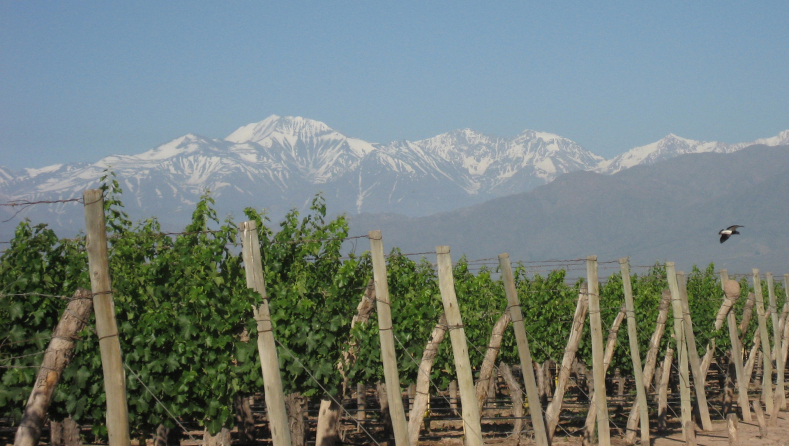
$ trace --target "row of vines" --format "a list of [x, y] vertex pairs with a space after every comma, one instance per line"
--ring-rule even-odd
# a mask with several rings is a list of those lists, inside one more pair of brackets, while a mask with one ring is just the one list
[[[219, 219], [208, 194], [196, 205], [190, 224], [180, 234], [163, 234], [156, 219], [133, 223], [123, 211], [120, 188], [110, 175], [104, 186], [113, 292], [124, 362], [137, 376], [127, 375], [128, 406], [133, 437], [149, 437], [159, 424], [176, 427], [165, 407], [177, 418], [204, 427], [212, 433], [233, 425], [233, 400], [263, 390], [252, 308], [262, 297], [247, 288], [236, 222]], [[306, 216], [293, 211], [276, 227], [261, 212], [248, 207], [245, 218], [256, 220], [275, 337], [287, 350], [280, 347], [279, 356], [285, 394], [298, 393], [314, 402], [340, 391], [344, 381], [373, 385], [383, 380], [376, 318], [351, 330], [351, 319], [372, 275], [371, 261], [360, 242], [348, 253], [348, 225], [344, 215], [329, 220], [323, 200], [318, 196]], [[0, 412], [15, 421], [21, 416], [44, 351], [68, 300], [78, 287], [90, 288], [84, 237], [62, 239], [45, 226], [23, 222], [16, 229], [15, 236], [0, 257]], [[418, 362], [432, 329], [443, 311], [435, 268], [430, 259], [407, 256], [393, 248], [387, 262], [401, 384], [403, 388], [416, 381]], [[514, 271], [534, 360], [560, 360], [568, 337], [581, 280], [567, 282], [564, 269], [531, 276], [522, 265]], [[50, 409], [51, 420], [73, 417], [80, 424], [92, 424], [95, 435], [106, 436], [103, 418], [106, 407], [97, 337], [90, 324], [79, 336], [74, 358], [63, 375]], [[495, 268], [474, 270], [464, 258], [453, 269], [472, 365], [479, 368], [492, 327], [507, 306], [504, 290]], [[709, 331], [721, 301], [721, 288], [712, 266], [694, 270], [688, 275], [688, 292], [699, 349], [714, 337], [720, 349], [728, 348], [728, 334]], [[658, 264], [632, 276], [641, 351], [645, 352], [654, 327], [661, 293], [667, 286], [664, 269]], [[623, 303], [621, 277], [614, 273], [601, 287], [602, 322], [609, 326]], [[443, 390], [455, 378], [451, 347], [447, 341], [441, 347], [432, 370], [432, 381]], [[622, 329], [612, 368], [629, 375], [631, 367], [626, 334]], [[510, 365], [519, 363], [512, 328], [507, 329], [499, 358]], [[358, 346], [357, 360], [340, 370], [343, 350], [350, 342]], [[587, 338], [580, 344], [579, 359], [591, 364], [591, 344]], [[746, 299], [736, 302], [739, 312]], [[750, 285], [743, 279], [743, 291]]]

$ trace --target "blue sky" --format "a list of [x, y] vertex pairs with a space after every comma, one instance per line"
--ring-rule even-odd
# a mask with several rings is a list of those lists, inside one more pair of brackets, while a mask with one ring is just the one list
[[95, 161], [106, 155], [140, 153], [188, 132], [222, 139], [238, 127], [272, 115], [296, 115], [322, 121], [344, 134], [380, 143], [403, 139], [418, 140], [463, 127], [508, 138], [525, 129], [553, 132], [571, 139], [606, 158], [673, 133], [692, 139], [738, 142], [773, 136], [789, 126], [789, 2], [497, 2], [277, 2], [19, 2], [0, 0], [0, 164], [15, 169], [72, 161]]

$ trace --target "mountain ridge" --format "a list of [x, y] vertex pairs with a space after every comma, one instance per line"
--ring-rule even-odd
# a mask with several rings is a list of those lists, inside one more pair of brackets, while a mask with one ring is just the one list
[[[138, 155], [112, 155], [93, 163], [68, 163], [15, 172], [0, 166], [0, 194], [10, 200], [47, 200], [73, 198], [86, 189], [98, 187], [98, 180], [108, 168], [116, 174], [124, 190], [124, 199], [131, 215], [139, 218], [165, 214], [174, 221], [187, 219], [192, 206], [207, 189], [213, 193], [221, 211], [237, 215], [244, 206], [267, 208], [274, 219], [292, 208], [303, 209], [317, 192], [322, 192], [333, 212], [393, 212], [413, 216], [427, 215], [483, 202], [489, 199], [526, 191], [550, 182], [562, 174], [582, 170], [612, 173], [641, 164], [649, 164], [694, 151], [736, 151], [745, 146], [693, 141], [671, 135], [653, 144], [634, 149], [611, 160], [605, 160], [573, 141], [555, 134], [527, 129], [510, 138], [484, 134], [468, 128], [456, 130], [418, 141], [397, 141], [386, 144], [372, 143], [343, 135], [322, 122], [299, 117], [282, 117], [273, 115], [261, 121], [242, 126], [222, 139], [189, 133]], [[54, 216], [71, 231], [82, 226], [79, 213], [30, 208], [14, 217], [45, 221]], [[788, 130], [774, 137], [760, 140], [770, 144], [778, 144], [789, 140]]]

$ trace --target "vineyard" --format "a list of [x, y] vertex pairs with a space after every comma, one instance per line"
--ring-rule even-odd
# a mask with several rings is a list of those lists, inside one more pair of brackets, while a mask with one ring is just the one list
[[[98, 205], [103, 213], [108, 277], [105, 290], [98, 284], [93, 231], [63, 240], [44, 225], [22, 222], [0, 256], [0, 435], [6, 443], [24, 444], [18, 432], [25, 426], [51, 444], [208, 444], [494, 444], [632, 443], [679, 431], [686, 442], [712, 429], [710, 422], [726, 420], [736, 437], [736, 420], [772, 425], [785, 405], [784, 374], [789, 336], [787, 281], [753, 271], [733, 275], [710, 266], [685, 273], [676, 271], [672, 262], [630, 266], [626, 259], [574, 259], [519, 262], [504, 254], [484, 259], [452, 259], [448, 247], [428, 247], [418, 254], [384, 250], [385, 234], [350, 235], [345, 217], [329, 218], [323, 200], [317, 196], [306, 216], [293, 211], [275, 225], [261, 211], [247, 207], [245, 223], [219, 220], [208, 193], [196, 204], [191, 223], [178, 233], [165, 233], [155, 218], [135, 223], [124, 213], [119, 185], [109, 174], [95, 201], [81, 200], [86, 209]], [[31, 422], [32, 394], [57, 374], [43, 414]], [[116, 369], [110, 369], [110, 346], [118, 344]], [[62, 334], [67, 319], [77, 327], [72, 334]]]

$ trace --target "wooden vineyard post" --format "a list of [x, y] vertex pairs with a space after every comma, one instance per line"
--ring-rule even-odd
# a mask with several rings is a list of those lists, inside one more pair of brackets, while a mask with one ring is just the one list
[[[649, 385], [656, 373], [656, 368], [660, 344], [661, 339], [665, 331], [665, 327], [671, 298], [669, 290], [664, 290], [661, 294], [661, 298], [658, 310], [658, 316], [656, 322], [655, 329], [652, 334], [646, 356], [643, 374], [643, 380], [645, 385]], [[632, 445], [635, 441], [636, 424], [640, 418], [640, 406], [637, 399], [631, 410], [627, 425], [626, 442]], [[657, 378], [660, 379], [659, 373]]]
[[264, 298], [258, 309], [253, 306], [254, 317], [257, 322], [258, 338], [258, 346], [264, 385], [266, 407], [268, 414], [273, 445], [278, 446], [291, 445], [291, 438], [280, 374], [278, 356], [275, 343], [268, 302], [269, 298], [266, 291], [256, 221], [241, 222], [239, 227], [242, 237], [242, 254], [246, 276], [247, 286], [257, 292]]
[[466, 441], [465, 446], [478, 446], [483, 444], [479, 411], [475, 396], [475, 391], [465, 334], [455, 292], [453, 273], [449, 246], [436, 246], [440, 292], [446, 316], [457, 374], [462, 406], [462, 414], [464, 430]]
[[778, 398], [774, 401], [782, 410], [785, 406], [785, 391], [783, 370], [781, 366], [783, 364], [782, 357], [783, 348], [782, 347], [782, 334], [779, 319], [777, 304], [777, 300], [774, 285], [774, 278], [772, 273], [768, 272], [766, 275], [768, 290], [769, 305], [774, 336], [773, 353], [775, 357], [775, 361], [777, 372], [776, 393]]
[[[731, 346], [731, 355], [735, 364], [735, 368], [738, 388], [738, 404], [741, 409], [743, 421], [748, 422], [752, 422], [747, 390], [748, 384], [748, 380], [745, 374], [742, 358], [742, 346], [740, 342], [735, 313], [734, 311], [730, 311], [727, 316], [727, 323], [729, 331]], [[727, 299], [731, 301], [733, 306], [740, 295], [740, 285], [735, 281], [730, 281], [726, 270], [721, 270], [720, 273], [722, 285]]]
[[368, 233], [370, 245], [376, 294], [376, 300], [379, 328], [379, 335], [387, 396], [396, 445], [401, 446], [408, 446], [408, 429], [402, 397], [394, 345], [394, 338], [385, 259], [381, 230], [375, 230]]
[[644, 383], [637, 334], [637, 327], [629, 266], [627, 257], [619, 259], [626, 307], [628, 330], [628, 335], [637, 393], [637, 399], [640, 412], [640, 421], [641, 445], [650, 445], [648, 410], [646, 391]]
[[684, 430], [687, 422], [691, 420], [691, 411], [690, 377], [688, 369], [688, 360], [687, 343], [685, 342], [684, 325], [684, 321], [679, 289], [674, 262], [666, 262], [666, 272], [670, 291], [672, 298], [672, 307], [674, 323], [675, 341], [676, 339], [680, 381], [679, 382], [681, 405], [681, 422]]
[[597, 255], [587, 256], [587, 272], [590, 326], [592, 337], [594, 392], [592, 399], [597, 410], [598, 440], [600, 446], [610, 446], [610, 429], [606, 398], [603, 343], [602, 334], [602, 325], [599, 301], [599, 285], [598, 278]]
[[685, 339], [687, 346], [689, 359], [692, 373], [696, 396], [703, 431], [712, 431], [712, 426], [706, 397], [705, 382], [705, 378], [701, 371], [700, 361], [695, 340], [687, 295], [687, 285], [685, 279], [684, 272], [678, 272], [677, 276], [679, 284], [679, 294], [683, 317]]
[[535, 378], [533, 365], [523, 320], [523, 317], [511, 267], [509, 254], [503, 253], [498, 256], [507, 299], [519, 354], [521, 367], [523, 373], [532, 423], [535, 433], [535, 444], [545, 446], [549, 444]]
[[47, 417], [47, 412], [53, 394], [63, 371], [71, 359], [77, 334], [85, 327], [85, 323], [89, 318], [92, 308], [89, 290], [79, 288], [69, 303], [60, 320], [53, 334], [41, 364], [32, 390], [26, 405], [24, 414], [19, 424], [14, 441], [14, 446], [37, 446]]
[[771, 353], [770, 349], [769, 334], [766, 324], [764, 301], [759, 270], [754, 268], [753, 271], [753, 283], [756, 302], [759, 331], [762, 339], [761, 344], [761, 348], [763, 360], [763, 397], [767, 412], [772, 412], [773, 408], [772, 369]]
[[96, 330], [99, 341], [107, 406], [106, 418], [109, 446], [128, 446], [130, 442], [125, 373], [121, 353], [109, 271], [107, 241], [103, 192], [100, 188], [84, 191], [83, 198], [86, 227], [86, 247], [96, 323]]

